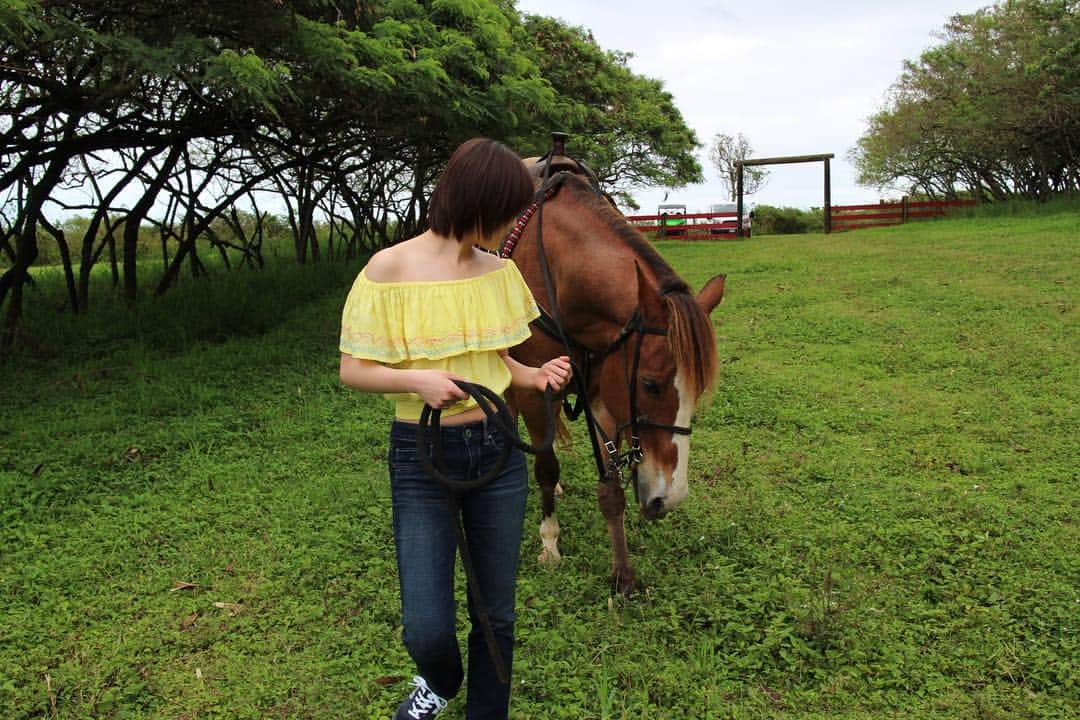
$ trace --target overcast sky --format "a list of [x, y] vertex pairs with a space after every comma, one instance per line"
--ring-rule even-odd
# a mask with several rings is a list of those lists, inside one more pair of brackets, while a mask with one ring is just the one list
[[[877, 201], [880, 191], [855, 185], [855, 171], [845, 157], [866, 128], [866, 119], [883, 106], [887, 90], [900, 75], [904, 59], [915, 59], [932, 44], [950, 16], [992, 5], [992, 1], [936, 0], [838, 0], [822, 3], [767, 0], [517, 0], [521, 12], [556, 17], [570, 24], [589, 28], [602, 48], [632, 52], [631, 70], [662, 81], [701, 143], [707, 145], [716, 133], [743, 134], [750, 140], [755, 157], [836, 153], [832, 165], [833, 205]], [[772, 166], [768, 184], [749, 200], [770, 205], [799, 207], [822, 206], [822, 163]], [[727, 201], [725, 190], [703, 147], [698, 153], [707, 182], [670, 192], [668, 202], [684, 202], [690, 211], [706, 209], [709, 204]], [[644, 191], [635, 195], [644, 212], [663, 200], [664, 189]]]

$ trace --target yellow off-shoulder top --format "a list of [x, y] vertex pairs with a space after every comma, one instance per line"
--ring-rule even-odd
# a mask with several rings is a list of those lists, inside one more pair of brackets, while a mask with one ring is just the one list
[[[511, 260], [506, 260], [501, 268], [476, 277], [438, 281], [373, 282], [361, 271], [355, 280], [343, 309], [339, 350], [356, 358], [373, 360], [394, 368], [435, 369], [453, 372], [472, 382], [481, 384], [500, 394], [510, 385], [511, 373], [498, 353], [521, 343], [530, 336], [529, 322], [539, 316], [537, 305], [519, 270]], [[391, 393], [384, 396], [395, 404], [395, 417], [405, 420], [419, 420], [424, 403], [417, 394], [410, 393]], [[477, 406], [471, 398], [442, 411], [443, 416], [452, 416]]]

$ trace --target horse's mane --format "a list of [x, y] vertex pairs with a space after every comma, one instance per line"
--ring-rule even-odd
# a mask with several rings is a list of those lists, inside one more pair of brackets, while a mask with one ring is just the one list
[[577, 176], [570, 176], [564, 180], [565, 189], [571, 192], [577, 201], [592, 212], [621, 240], [628, 246], [642, 264], [648, 268], [656, 279], [659, 292], [666, 304], [670, 315], [668, 341], [679, 368], [687, 371], [688, 390], [696, 399], [711, 388], [717, 371], [717, 362], [714, 333], [710, 319], [697, 302], [691, 289], [675, 272], [656, 250], [614, 207], [605, 197], [595, 192], [589, 184]]

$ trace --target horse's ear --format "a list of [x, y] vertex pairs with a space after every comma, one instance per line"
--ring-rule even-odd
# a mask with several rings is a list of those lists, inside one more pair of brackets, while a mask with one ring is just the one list
[[702, 288], [697, 295], [696, 300], [707, 316], [723, 299], [726, 279], [726, 275], [721, 274], [713, 277]]
[[636, 260], [635, 265], [638, 293], [638, 305], [643, 320], [648, 324], [662, 326], [665, 322], [664, 315], [665, 307], [664, 302], [657, 289], [648, 282], [638, 262]]

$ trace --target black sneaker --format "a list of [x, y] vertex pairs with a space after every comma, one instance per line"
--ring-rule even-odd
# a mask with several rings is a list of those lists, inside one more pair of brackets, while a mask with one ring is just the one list
[[406, 700], [401, 703], [396, 712], [393, 720], [425, 720], [436, 717], [447, 705], [448, 701], [437, 694], [429, 688], [425, 680], [421, 676], [417, 676], [412, 680], [415, 687]]

